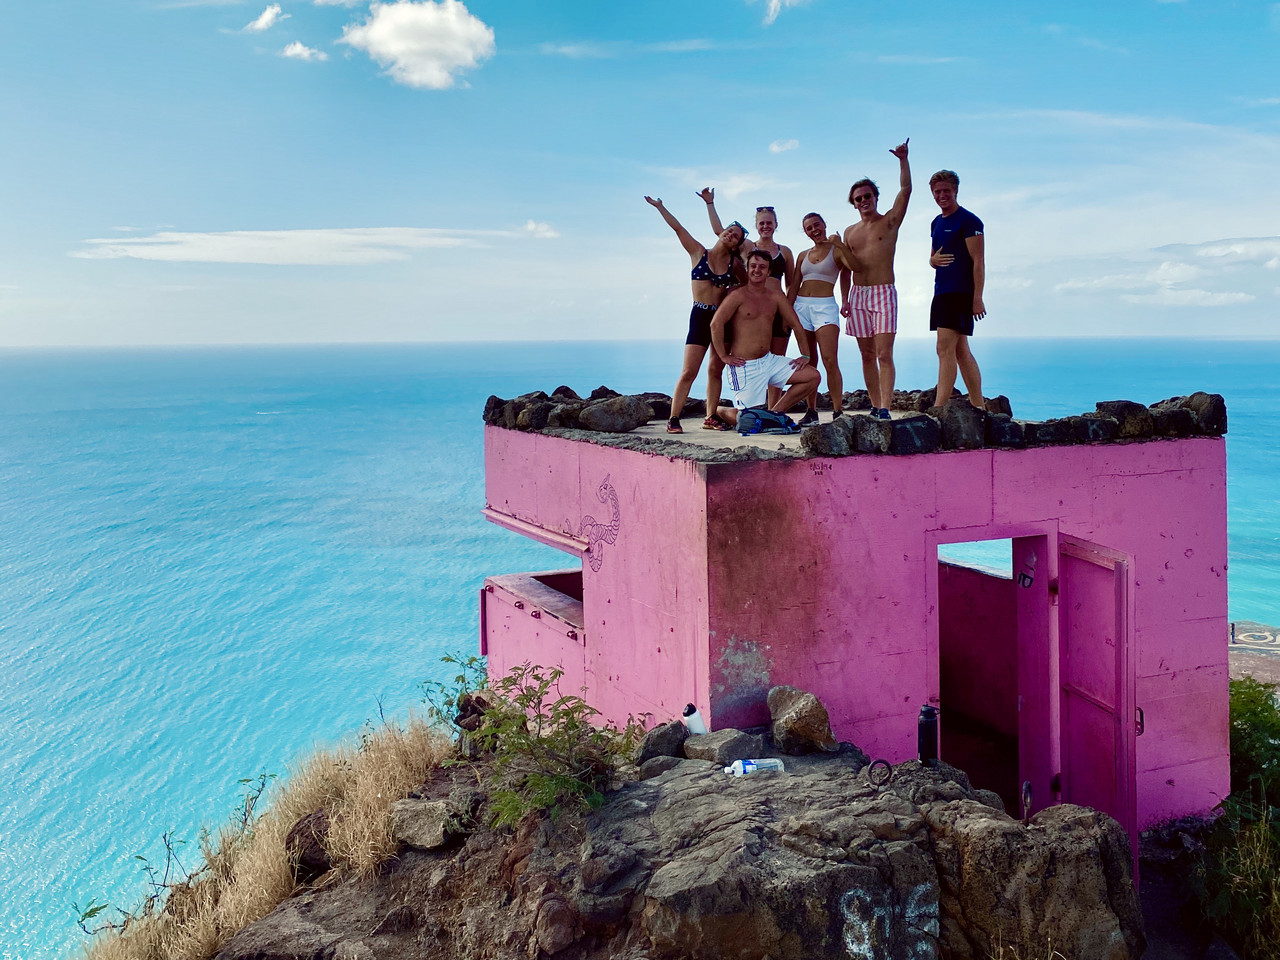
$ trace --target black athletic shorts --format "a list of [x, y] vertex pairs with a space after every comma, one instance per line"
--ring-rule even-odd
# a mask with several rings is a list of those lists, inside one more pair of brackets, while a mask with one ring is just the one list
[[695, 302], [691, 311], [686, 345], [694, 345], [708, 347], [712, 344], [711, 333], [711, 322], [716, 310], [715, 306]]
[[930, 330], [935, 331], [941, 328], [946, 328], [967, 336], [973, 336], [975, 323], [973, 312], [973, 303], [974, 293], [970, 291], [936, 293], [931, 304], [930, 323]]

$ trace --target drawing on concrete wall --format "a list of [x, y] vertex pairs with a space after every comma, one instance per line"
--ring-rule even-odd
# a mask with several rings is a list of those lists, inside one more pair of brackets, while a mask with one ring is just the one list
[[937, 953], [937, 938], [940, 932], [937, 890], [928, 884], [919, 884], [914, 888], [904, 904], [897, 903], [892, 889], [875, 889], [857, 888], [847, 891], [840, 899], [840, 912], [845, 921], [844, 943], [849, 955], [857, 960], [886, 960], [890, 957], [902, 957], [908, 960], [935, 960]]
[[599, 572], [603, 562], [603, 544], [615, 544], [620, 526], [620, 507], [616, 492], [610, 481], [610, 474], [606, 476], [597, 489], [596, 494], [601, 503], [609, 505], [611, 512], [611, 521], [607, 524], [597, 521], [595, 517], [588, 515], [583, 517], [579, 529], [578, 536], [588, 541], [586, 557], [592, 572]]

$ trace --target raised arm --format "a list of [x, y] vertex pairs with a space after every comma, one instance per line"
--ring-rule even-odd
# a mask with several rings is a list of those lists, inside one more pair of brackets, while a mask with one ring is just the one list
[[736, 289], [728, 294], [716, 310], [711, 322], [711, 336], [713, 349], [722, 362], [730, 366], [742, 366], [746, 360], [731, 355], [725, 345], [724, 332], [728, 323], [735, 315], [742, 298]]
[[896, 224], [900, 225], [905, 215], [912, 188], [910, 171], [908, 159], [908, 151], [909, 138], [890, 152], [900, 160], [900, 188], [893, 205], [888, 215]]
[[655, 199], [646, 195], [644, 199], [658, 210], [666, 222], [675, 232], [682, 245], [692, 259], [696, 260], [704, 253], [706, 248], [693, 238], [674, 216], [666, 209], [661, 199]]
[[966, 238], [965, 242], [969, 253], [973, 260], [974, 295], [973, 302], [973, 315], [975, 319], [980, 319], [986, 315], [983, 298], [985, 279], [985, 265], [984, 236], [980, 234]]
[[709, 187], [704, 187], [697, 195], [705, 202], [710, 223], [713, 231], [717, 236], [723, 232], [724, 228], [714, 204], [714, 189]]

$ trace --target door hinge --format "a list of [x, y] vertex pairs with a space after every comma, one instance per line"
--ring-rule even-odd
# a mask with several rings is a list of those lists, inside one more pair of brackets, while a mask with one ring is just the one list
[[1145, 717], [1143, 709], [1140, 707], [1135, 707], [1136, 715], [1135, 719], [1136, 729], [1136, 736], [1142, 736], [1145, 731]]
[[1051, 780], [1050, 787], [1051, 791], [1056, 795], [1060, 795], [1062, 791], [1062, 785], [1061, 772], [1054, 774]]

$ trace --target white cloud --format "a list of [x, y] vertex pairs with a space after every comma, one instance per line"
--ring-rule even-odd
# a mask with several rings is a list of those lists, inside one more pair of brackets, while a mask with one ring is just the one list
[[264, 32], [280, 21], [289, 18], [290, 14], [283, 14], [280, 3], [272, 3], [253, 21], [243, 28], [243, 32]]
[[421, 0], [398, 0], [393, 3], [372, 3], [369, 17], [364, 23], [345, 25], [341, 41], [363, 51], [384, 68], [394, 81], [415, 88], [446, 89], [455, 85], [457, 73], [472, 68], [495, 52], [494, 30], [471, 14], [460, 0]]
[[73, 252], [70, 256], [86, 259], [134, 259], [156, 261], [283, 265], [312, 265], [335, 266], [365, 265], [408, 260], [416, 250], [486, 246], [486, 240], [527, 237], [552, 238], [559, 236], [548, 223], [529, 220], [523, 230], [457, 230], [391, 227], [209, 232], [185, 232], [165, 231], [143, 237], [86, 239], [89, 248]]
[[769, 151], [775, 154], [797, 149], [799, 145], [799, 141], [795, 139], [789, 139], [785, 140], [778, 140], [772, 141], [769, 145]]
[[1177, 289], [1165, 287], [1151, 293], [1122, 295], [1122, 299], [1129, 303], [1168, 306], [1224, 306], [1252, 302], [1257, 298], [1253, 295], [1241, 292], [1212, 292], [1201, 289]]
[[773, 24], [783, 9], [798, 5], [807, 1], [805, 0], [768, 0], [764, 22], [766, 25]]
[[561, 56], [572, 59], [608, 59], [617, 56], [621, 49], [621, 44], [587, 43], [568, 43], [560, 44], [544, 43], [539, 48], [542, 53], [548, 55]]
[[771, 184], [771, 180], [750, 174], [739, 174], [729, 176], [720, 180], [717, 189], [718, 194], [729, 200], [736, 200], [745, 193], [757, 191]]
[[364, 0], [313, 0], [314, 4], [318, 6], [336, 6], [353, 7], [361, 4]]
[[525, 231], [529, 234], [538, 239], [554, 239], [560, 237], [560, 234], [548, 223], [544, 221], [535, 221], [531, 219], [526, 221], [525, 226]]
[[676, 53], [701, 52], [714, 49], [716, 45], [707, 39], [696, 38], [681, 40], [661, 42], [644, 45], [641, 50], [663, 53]]
[[309, 62], [318, 61], [327, 61], [328, 55], [324, 52], [307, 46], [298, 41], [293, 41], [280, 51], [280, 56]]

